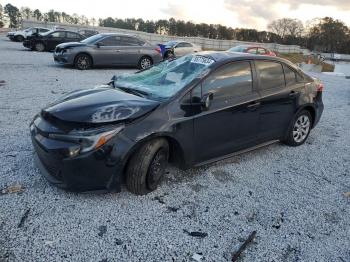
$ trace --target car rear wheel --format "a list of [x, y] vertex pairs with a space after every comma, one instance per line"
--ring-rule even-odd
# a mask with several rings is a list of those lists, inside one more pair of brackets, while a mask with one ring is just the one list
[[310, 113], [306, 110], [302, 110], [302, 111], [298, 113], [295, 117], [291, 126], [288, 131], [287, 136], [284, 142], [288, 145], [293, 146], [298, 146], [303, 144], [306, 140], [310, 133], [312, 125], [312, 117]]
[[161, 180], [164, 175], [166, 166], [167, 166], [169, 153], [169, 147], [168, 142], [164, 139], [155, 139], [144, 144], [131, 158], [128, 164], [126, 174], [126, 185], [129, 191], [135, 194], [139, 195], [143, 195], [155, 190], [159, 184]]
[[80, 70], [86, 70], [91, 68], [92, 66], [92, 60], [90, 56], [85, 54], [79, 54], [81, 55], [77, 55], [77, 57], [75, 59], [75, 67]]
[[43, 52], [45, 49], [45, 45], [43, 43], [39, 42], [34, 44], [36, 45], [34, 46], [36, 51], [41, 52]]
[[152, 59], [149, 57], [145, 56], [141, 58], [138, 64], [139, 69], [145, 69], [151, 67], [153, 63]]
[[15, 40], [19, 42], [23, 42], [24, 38], [23, 36], [19, 35], [15, 37]]

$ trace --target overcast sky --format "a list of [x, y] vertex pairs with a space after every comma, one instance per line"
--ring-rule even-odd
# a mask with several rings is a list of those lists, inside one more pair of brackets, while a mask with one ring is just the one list
[[266, 29], [267, 24], [275, 19], [286, 17], [300, 19], [305, 22], [313, 18], [329, 16], [339, 19], [350, 25], [350, 0], [278, 0], [276, 1], [260, 0], [153, 0], [61, 0], [57, 1], [47, 0], [0, 0], [0, 3], [4, 6], [8, 2], [18, 7], [29, 6], [32, 10], [37, 8], [44, 12], [53, 9], [71, 14], [75, 13], [89, 17], [101, 18], [112, 17], [124, 18], [129, 17], [157, 20], [157, 19], [173, 17], [179, 19], [190, 20], [196, 23], [218, 23], [235, 28], [236, 27], [254, 28], [261, 30]]

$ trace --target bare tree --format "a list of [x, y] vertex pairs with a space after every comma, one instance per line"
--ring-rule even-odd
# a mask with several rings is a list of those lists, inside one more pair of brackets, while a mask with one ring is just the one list
[[42, 19], [42, 14], [39, 9], [35, 9], [33, 13], [33, 15], [36, 19], [37, 21], [41, 21]]
[[272, 32], [278, 35], [283, 39], [287, 36], [298, 37], [300, 37], [304, 31], [304, 27], [302, 22], [300, 20], [296, 19], [286, 18], [282, 18], [284, 19], [279, 19], [272, 22], [268, 25], [268, 29]]
[[20, 11], [23, 19], [30, 20], [28, 19], [32, 18], [32, 10], [30, 8], [26, 7], [22, 7]]

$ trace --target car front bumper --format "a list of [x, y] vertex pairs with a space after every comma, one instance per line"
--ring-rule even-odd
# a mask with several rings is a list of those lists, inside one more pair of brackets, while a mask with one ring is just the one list
[[71, 65], [75, 64], [74, 63], [74, 56], [70, 54], [66, 53], [59, 52], [54, 52], [53, 57], [54, 57], [54, 61], [60, 64]]
[[36, 127], [33, 129], [33, 122], [30, 129], [32, 141], [35, 151], [35, 159], [36, 165], [39, 169], [44, 177], [52, 184], [58, 187], [71, 191], [79, 192], [101, 190], [115, 191], [119, 192], [121, 188], [124, 167], [126, 163], [126, 156], [133, 143], [128, 139], [123, 136], [120, 138], [117, 136], [103, 146], [101, 148], [72, 157], [67, 156], [67, 151], [72, 145], [72, 143], [52, 139], [42, 134], [43, 132]]
[[32, 42], [29, 40], [24, 40], [23, 42], [23, 46], [27, 48], [32, 48]]

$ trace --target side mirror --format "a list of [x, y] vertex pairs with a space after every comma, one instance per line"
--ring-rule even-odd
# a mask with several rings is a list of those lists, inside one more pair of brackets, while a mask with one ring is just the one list
[[205, 110], [209, 110], [211, 103], [212, 98], [213, 100], [213, 93], [208, 93], [204, 95], [203, 95], [201, 99], [201, 105], [203, 109], [203, 110], [207, 111]]
[[99, 48], [103, 45], [99, 42], [98, 42], [95, 44], [97, 48]]

